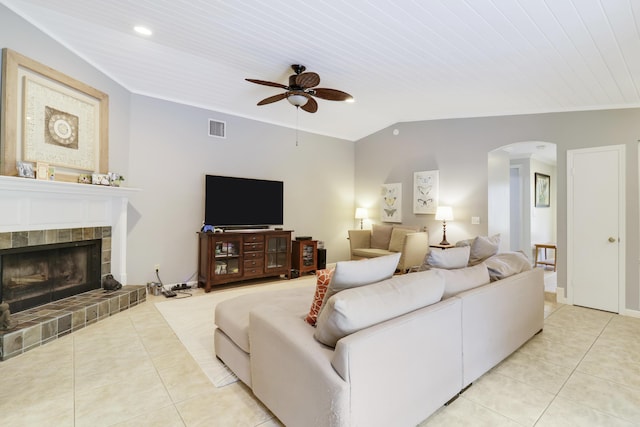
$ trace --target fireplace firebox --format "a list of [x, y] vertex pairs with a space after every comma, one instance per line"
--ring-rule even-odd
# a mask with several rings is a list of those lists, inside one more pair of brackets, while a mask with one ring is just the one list
[[102, 239], [31, 246], [0, 250], [0, 300], [8, 303], [12, 314], [34, 307], [101, 287], [101, 267]]

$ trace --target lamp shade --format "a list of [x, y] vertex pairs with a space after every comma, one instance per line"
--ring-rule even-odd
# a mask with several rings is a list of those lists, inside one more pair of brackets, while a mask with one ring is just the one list
[[448, 206], [438, 206], [437, 209], [435, 217], [436, 220], [440, 220], [449, 221], [453, 220], [453, 217], [452, 208]]
[[368, 213], [366, 208], [356, 208], [355, 215], [355, 219], [368, 219]]

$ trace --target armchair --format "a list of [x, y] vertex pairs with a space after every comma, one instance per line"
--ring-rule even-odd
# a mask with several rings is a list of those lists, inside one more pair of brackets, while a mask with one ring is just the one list
[[348, 230], [350, 246], [350, 254], [352, 260], [377, 257], [400, 251], [401, 256], [396, 269], [402, 273], [406, 272], [412, 267], [422, 265], [429, 248], [428, 232], [421, 232], [414, 228], [401, 227], [397, 226], [376, 225], [374, 224], [371, 230]]

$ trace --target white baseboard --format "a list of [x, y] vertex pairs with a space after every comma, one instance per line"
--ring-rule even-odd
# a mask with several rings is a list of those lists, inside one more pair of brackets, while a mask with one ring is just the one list
[[631, 317], [640, 318], [640, 311], [636, 310], [629, 309], [625, 309], [619, 314]]
[[569, 304], [569, 303], [565, 295], [565, 288], [556, 288], [557, 302], [560, 303], [565, 304]]

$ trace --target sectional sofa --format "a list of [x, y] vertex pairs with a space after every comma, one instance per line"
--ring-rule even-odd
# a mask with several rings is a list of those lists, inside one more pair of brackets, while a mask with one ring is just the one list
[[[286, 426], [415, 426], [457, 395], [474, 381], [513, 352], [543, 328], [544, 288], [542, 271], [524, 267], [521, 272], [512, 271], [499, 280], [491, 280], [486, 262], [460, 269], [444, 270], [437, 268], [392, 277], [399, 253], [367, 260], [338, 262], [323, 296], [319, 285], [253, 293], [219, 303], [215, 312], [215, 350], [217, 355]], [[323, 301], [314, 327], [308, 323], [310, 315], [319, 299]]]

